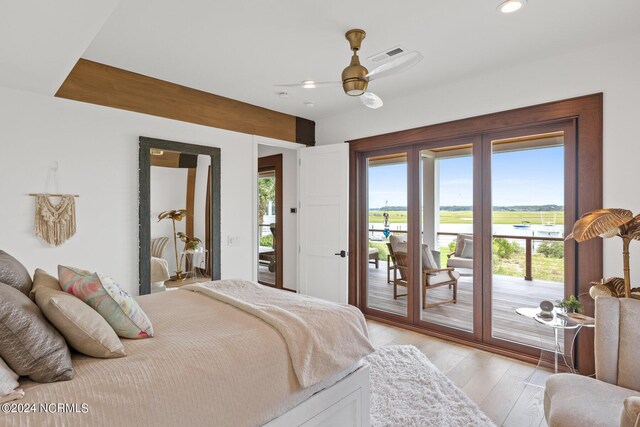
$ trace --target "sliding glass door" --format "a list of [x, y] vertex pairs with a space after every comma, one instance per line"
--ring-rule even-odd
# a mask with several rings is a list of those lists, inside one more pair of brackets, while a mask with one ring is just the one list
[[[486, 289], [485, 341], [502, 346], [536, 354], [540, 349], [554, 350], [555, 343], [552, 331], [543, 329], [531, 319], [517, 315], [515, 309], [521, 307], [537, 307], [543, 299], [554, 303], [575, 292], [568, 284], [574, 283], [574, 243], [563, 241], [571, 230], [575, 214], [575, 185], [574, 172], [575, 140], [572, 123], [568, 122], [484, 135], [483, 142], [486, 149], [485, 160], [486, 189], [490, 190], [485, 195], [485, 223], [492, 236], [487, 241], [484, 285]], [[564, 350], [564, 337], [560, 336], [560, 351]]]
[[368, 152], [361, 160], [363, 171], [360, 176], [366, 190], [361, 199], [360, 224], [362, 255], [360, 261], [361, 291], [365, 298], [364, 311], [370, 314], [525, 353], [536, 354], [542, 349], [554, 349], [553, 334], [545, 335], [532, 320], [515, 314], [518, 307], [537, 307], [542, 300], [557, 301], [573, 293], [575, 244], [563, 242], [575, 218], [575, 129], [572, 121], [416, 144], [401, 150]]
[[475, 180], [474, 154], [480, 147], [479, 138], [464, 138], [430, 145], [426, 148], [419, 147], [420, 171], [419, 183], [421, 237], [419, 250], [420, 276], [419, 322], [432, 328], [472, 337], [481, 332], [474, 321], [474, 315], [481, 313], [480, 301], [481, 291], [481, 261], [473, 255], [480, 252], [481, 242], [475, 237], [479, 230], [477, 221], [480, 206], [475, 203], [474, 186]]
[[365, 160], [365, 168], [366, 196], [364, 202], [366, 208], [364, 222], [366, 226], [365, 245], [367, 256], [363, 278], [365, 283], [366, 307], [372, 312], [378, 312], [393, 318], [408, 319], [412, 299], [411, 290], [413, 286], [412, 259], [413, 254], [409, 241], [410, 223], [409, 153], [405, 151], [372, 153]]

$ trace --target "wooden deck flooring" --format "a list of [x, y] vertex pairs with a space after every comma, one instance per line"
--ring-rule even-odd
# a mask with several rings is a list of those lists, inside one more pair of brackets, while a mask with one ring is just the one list
[[[543, 388], [525, 384], [525, 380], [534, 372], [535, 366], [497, 355], [380, 323], [368, 319], [369, 335], [375, 347], [398, 344], [411, 344], [419, 349], [446, 375], [459, 387], [499, 426], [529, 427], [546, 427], [543, 404], [544, 394]], [[545, 378], [551, 375], [550, 371], [539, 368], [535, 372], [538, 377]]]
[[[493, 336], [544, 349], [554, 349], [553, 330], [534, 321], [516, 314], [515, 310], [520, 307], [537, 307], [542, 300], [554, 301], [562, 298], [564, 293], [563, 284], [543, 281], [526, 281], [522, 278], [502, 276], [494, 276], [493, 287]], [[473, 293], [471, 276], [462, 276], [458, 283], [458, 300], [456, 304], [445, 304], [422, 310], [422, 320], [464, 330], [471, 331], [473, 312], [472, 299]], [[369, 284], [368, 303], [369, 307], [405, 316], [407, 312], [407, 297], [401, 297], [396, 300], [393, 299], [393, 286], [387, 283], [386, 274], [386, 262], [381, 262], [378, 270], [371, 264], [369, 270]], [[451, 291], [446, 286], [426, 291], [428, 302], [444, 301], [451, 298]], [[400, 293], [406, 293], [406, 289], [399, 287]]]

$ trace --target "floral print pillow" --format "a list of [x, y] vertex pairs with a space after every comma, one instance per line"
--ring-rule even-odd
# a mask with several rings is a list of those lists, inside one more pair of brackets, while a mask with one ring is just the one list
[[95, 310], [106, 320], [119, 337], [136, 339], [152, 337], [154, 333], [151, 323], [146, 315], [135, 300], [110, 277], [75, 268], [58, 265], [58, 271], [59, 281], [64, 291], [76, 296]]

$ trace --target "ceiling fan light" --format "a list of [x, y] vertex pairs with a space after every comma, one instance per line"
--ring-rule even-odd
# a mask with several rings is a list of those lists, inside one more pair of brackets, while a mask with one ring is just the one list
[[343, 89], [346, 94], [350, 96], [360, 96], [364, 94], [367, 90], [368, 82], [364, 80], [358, 79], [352, 79], [343, 81]]
[[515, 12], [523, 8], [526, 4], [528, 0], [508, 0], [503, 2], [498, 6], [498, 10], [502, 13], [507, 14]]

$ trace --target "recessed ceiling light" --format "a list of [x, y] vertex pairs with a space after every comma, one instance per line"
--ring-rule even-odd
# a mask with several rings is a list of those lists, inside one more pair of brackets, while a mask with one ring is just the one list
[[315, 88], [316, 86], [316, 82], [312, 80], [306, 80], [301, 82], [303, 88], [308, 89]]
[[313, 108], [315, 105], [313, 101], [305, 101], [304, 104], [307, 108]]
[[507, 0], [498, 5], [498, 10], [502, 13], [507, 14], [515, 12], [523, 8], [527, 4], [527, 0]]

